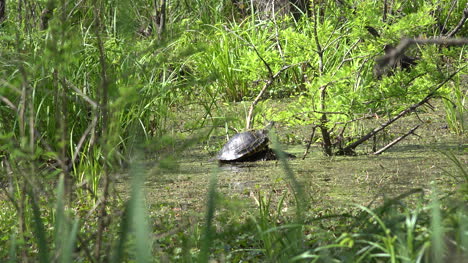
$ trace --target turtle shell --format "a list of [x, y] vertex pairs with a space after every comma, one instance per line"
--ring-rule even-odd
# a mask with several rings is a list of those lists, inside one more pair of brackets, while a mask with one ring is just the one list
[[268, 144], [269, 140], [267, 136], [267, 130], [261, 130], [259, 131], [250, 131], [239, 133], [233, 136], [223, 147], [217, 155], [217, 159], [220, 161], [240, 161], [245, 159], [254, 154], [267, 149]]

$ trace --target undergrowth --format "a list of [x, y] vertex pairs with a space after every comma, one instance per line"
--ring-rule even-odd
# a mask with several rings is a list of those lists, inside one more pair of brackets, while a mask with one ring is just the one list
[[[39, 1], [0, 1], [0, 34], [0, 198], [0, 259], [12, 262], [94, 262], [159, 261], [206, 262], [212, 259], [223, 261], [347, 261], [438, 262], [463, 256], [467, 249], [466, 212], [466, 171], [454, 157], [448, 156], [461, 170], [453, 176], [460, 182], [460, 190], [441, 199], [435, 187], [430, 198], [422, 197], [415, 203], [406, 203], [407, 197], [422, 194], [415, 191], [377, 207], [357, 206], [346, 213], [312, 220], [313, 205], [285, 159], [279, 161], [290, 190], [278, 204], [270, 202], [271, 193], [259, 191], [256, 197], [259, 206], [237, 216], [239, 207], [226, 202], [216, 188], [215, 172], [208, 188], [205, 218], [196, 217], [181, 225], [166, 219], [157, 229], [151, 222], [151, 212], [146, 205], [142, 187], [149, 161], [156, 174], [162, 174], [177, 166], [177, 156], [196, 143], [205, 143], [212, 134], [230, 134], [244, 126], [248, 110], [238, 112], [236, 102], [249, 103], [263, 90], [267, 90], [253, 111], [255, 126], [274, 120], [289, 125], [313, 125], [333, 139], [347, 138], [351, 141], [365, 131], [357, 120], [382, 116], [389, 118], [431, 93], [438, 84], [448, 82], [432, 96], [444, 98], [448, 128], [463, 137], [465, 130], [466, 88], [463, 77], [466, 72], [466, 47], [417, 46], [408, 50], [408, 55], [418, 57], [418, 64], [408, 70], [393, 69], [379, 77], [374, 74], [374, 62], [387, 44], [395, 45], [403, 37], [442, 36], [457, 25], [466, 3], [461, 1], [394, 1], [384, 8], [382, 1], [310, 1], [310, 9], [292, 8], [290, 13], [265, 14], [249, 1], [76, 1]], [[132, 179], [130, 199], [122, 198], [115, 185], [120, 173], [129, 173]], [[195, 120], [181, 120], [179, 114], [191, 105], [203, 105], [203, 116]], [[287, 109], [267, 108], [262, 99], [291, 99]], [[336, 227], [329, 230], [316, 222], [327, 220]], [[325, 135], [312, 140], [331, 146]], [[367, 27], [373, 27], [380, 35], [371, 34]], [[466, 35], [466, 27], [460, 29], [459, 35]]]

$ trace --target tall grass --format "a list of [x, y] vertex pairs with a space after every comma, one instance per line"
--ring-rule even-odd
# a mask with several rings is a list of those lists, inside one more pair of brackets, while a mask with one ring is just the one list
[[203, 232], [203, 236], [201, 238], [201, 244], [199, 257], [197, 262], [209, 262], [211, 252], [211, 248], [213, 243], [215, 229], [214, 228], [214, 216], [216, 208], [216, 185], [217, 181], [215, 175], [212, 175], [209, 185], [207, 199], [205, 220]]
[[[375, 1], [358, 2], [356, 14], [348, 18], [341, 17], [354, 11], [334, 2], [317, 8], [317, 23], [306, 17], [296, 20], [289, 16], [262, 21], [248, 1], [241, 1], [246, 7], [238, 7], [239, 1], [169, 1], [168, 23], [164, 37], [141, 37], [135, 31], [159, 11], [155, 6], [157, 1], [100, 1], [82, 1], [72, 4], [66, 1], [7, 1], [8, 18], [0, 26], [0, 144], [2, 204], [0, 251], [0, 260], [49, 262], [53, 261], [124, 262], [128, 261], [145, 262], [178, 258], [180, 252], [159, 248], [145, 203], [144, 181], [147, 167], [141, 163], [147, 155], [156, 155], [154, 162], [162, 170], [175, 165], [171, 153], [181, 136], [177, 124], [187, 125], [189, 130], [218, 125], [214, 120], [227, 119], [226, 108], [217, 102], [252, 100], [273, 71], [278, 72], [286, 65], [297, 65], [281, 73], [266, 95], [271, 98], [297, 96], [287, 113], [272, 109], [265, 110], [263, 118], [280, 120], [292, 124], [308, 124], [316, 122], [322, 114], [319, 110], [322, 103], [330, 113], [329, 121], [347, 121], [368, 112], [389, 114], [404, 105], [400, 101], [411, 101], [425, 94], [425, 87], [445, 73], [426, 75], [410, 92], [400, 84], [410, 82], [417, 74], [436, 71], [437, 58], [431, 59], [434, 50], [422, 51], [423, 61], [410, 75], [399, 72], [380, 81], [374, 80], [370, 71], [372, 58], [381, 52], [381, 44], [393, 42], [403, 36], [438, 31], [436, 22], [428, 11], [439, 12], [446, 27], [457, 24], [454, 13], [463, 10], [462, 1], [441, 4], [436, 11], [426, 1], [395, 1], [408, 16], [393, 15], [388, 26], [379, 20], [382, 4]], [[355, 219], [366, 222], [351, 229], [339, 226], [343, 233], [338, 239], [320, 239], [320, 234], [305, 235], [307, 230], [319, 228], [308, 218], [312, 203], [281, 151], [277, 151], [289, 190], [275, 207], [269, 194], [258, 193], [258, 208], [250, 213], [249, 219], [236, 221], [235, 226], [219, 215], [239, 212], [235, 210], [222, 210], [214, 174], [208, 189], [205, 221], [197, 221], [191, 230], [178, 231], [171, 241], [182, 247], [185, 262], [206, 262], [220, 255], [240, 259], [280, 261], [299, 260], [416, 261], [425, 259], [444, 260], [445, 237], [452, 235], [459, 253], [467, 249], [466, 211], [436, 198], [415, 210], [400, 205], [403, 212], [395, 216], [388, 215], [395, 208], [375, 209], [358, 206]], [[465, 94], [457, 87], [447, 97], [451, 102], [447, 108], [450, 127], [461, 135], [465, 129], [463, 121]], [[204, 104], [203, 119], [189, 124], [178, 114], [189, 104]], [[129, 201], [122, 200], [114, 184], [122, 170], [132, 177]], [[55, 8], [47, 29], [40, 29], [40, 11], [46, 5]], [[374, 39], [363, 30], [364, 25], [371, 25], [383, 31], [381, 39]], [[296, 213], [292, 215], [282, 211], [289, 193], [292, 197]], [[466, 170], [460, 172], [465, 177], [459, 195], [466, 200]], [[321, 100], [319, 88], [328, 85], [327, 96]], [[463, 57], [459, 47], [446, 57]], [[181, 143], [181, 150], [200, 140], [201, 136], [187, 143]], [[241, 126], [245, 116], [234, 114], [235, 121]], [[237, 228], [221, 236], [219, 228]], [[324, 47], [320, 59], [317, 53], [318, 43]], [[455, 60], [453, 67], [463, 66], [464, 60]], [[443, 217], [451, 211], [457, 211], [448, 221]], [[168, 141], [167, 133], [177, 134]], [[312, 41], [315, 29], [318, 41]], [[229, 244], [233, 249], [219, 248]]]
[[466, 130], [466, 125], [467, 92], [463, 92], [462, 86], [455, 86], [451, 87], [451, 91], [448, 96], [444, 101], [444, 105], [446, 113], [446, 117], [449, 128], [456, 133], [460, 135], [464, 134]]

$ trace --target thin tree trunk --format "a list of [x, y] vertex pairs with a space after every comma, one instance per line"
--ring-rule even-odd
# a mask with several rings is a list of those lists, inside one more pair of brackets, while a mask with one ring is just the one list
[[[332, 148], [329, 130], [327, 129], [328, 118], [326, 113], [327, 84], [321, 87], [321, 96], [320, 111], [324, 112], [320, 119], [320, 123], [319, 127], [322, 134], [323, 143], [323, 147], [324, 151], [327, 156], [332, 156]], [[323, 50], [319, 40], [317, 29], [319, 21], [317, 11], [317, 0], [312, 1], [313, 31], [314, 38], [316, 45], [317, 53], [319, 57], [318, 65], [319, 75], [322, 76], [324, 68], [323, 67], [323, 56], [324, 50]]]
[[[323, 113], [320, 120], [320, 127], [319, 125], [322, 135], [323, 143], [323, 147], [324, 151], [327, 156], [331, 156], [332, 154], [332, 147], [330, 135], [329, 131], [327, 127], [328, 120], [327, 115], [326, 113]], [[321, 111], [324, 112], [326, 111], [326, 102], [325, 102], [327, 94], [327, 86], [323, 86], [321, 89]]]
[[158, 25], [158, 37], [161, 41], [162, 38], [163, 33], [164, 35], [166, 24], [166, 0], [161, 0], [161, 4]]
[[18, 0], [17, 12], [18, 16], [18, 23], [20, 26], [21, 27], [22, 22], [23, 24], [22, 17], [23, 1], [24, 0]]
[[6, 18], [6, 0], [0, 0], [0, 25]]
[[388, 7], [388, 5], [387, 0], [384, 0], [383, 6], [383, 10], [382, 21], [385, 23], [387, 19]]
[[[108, 134], [109, 117], [108, 96], [109, 84], [107, 74], [107, 66], [104, 47], [101, 35], [103, 30], [102, 17], [102, 7], [96, 3], [94, 11], [95, 15], [97, 47], [99, 52], [99, 61], [101, 70], [100, 75], [101, 78], [99, 98], [100, 104], [101, 129], [99, 139], [105, 144], [107, 140], [105, 138]], [[109, 198], [109, 186], [110, 180], [106, 160], [104, 161], [103, 190], [100, 207], [98, 213], [99, 218], [95, 249], [95, 257], [99, 263], [101, 260], [104, 234], [106, 231], [108, 223], [107, 211], [106, 210]], [[109, 152], [104, 152], [103, 155], [107, 157]]]

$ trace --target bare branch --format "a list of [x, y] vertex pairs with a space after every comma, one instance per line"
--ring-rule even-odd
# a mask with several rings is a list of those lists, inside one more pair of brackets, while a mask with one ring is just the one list
[[98, 119], [98, 118], [97, 114], [92, 120], [92, 121], [88, 126], [87, 128], [83, 133], [76, 147], [72, 158], [67, 168], [67, 171], [70, 171], [78, 156], [80, 152], [84, 142], [86, 138], [91, 132], [93, 130], [96, 128]]
[[468, 38], [446, 38], [442, 37], [440, 38], [427, 38], [429, 39], [415, 38], [414, 39], [408, 38], [402, 39], [398, 45], [395, 48], [389, 49], [387, 54], [383, 56], [376, 59], [377, 64], [376, 65], [376, 72], [384, 72], [384, 68], [388, 66], [394, 65], [398, 59], [403, 56], [406, 49], [410, 46], [414, 44], [434, 44], [450, 46], [455, 46], [464, 45], [468, 44]]
[[309, 142], [308, 143], [305, 151], [303, 155], [302, 159], [303, 161], [308, 154], [312, 143], [313, 138], [315, 134], [316, 128], [319, 126], [315, 125], [314, 124], [312, 131]]
[[457, 25], [452, 31], [447, 34], [447, 37], [452, 37], [462, 28], [468, 17], [468, 4], [467, 2], [466, 7], [463, 12], [463, 15], [461, 19]]
[[[444, 35], [443, 32], [448, 32], [448, 30], [446, 30], [446, 27], [450, 19], [454, 9], [459, 1], [460, 0], [451, 0], [451, 2], [449, 10], [447, 11], [447, 15], [446, 15], [444, 23], [441, 25], [439, 25], [441, 33], [440, 35], [442, 36]], [[437, 16], [434, 12], [432, 15], [436, 15], [437, 18], [440, 19], [440, 13]], [[438, 9], [440, 10], [440, 7]]]
[[378, 155], [389, 149], [399, 142], [405, 138], [409, 135], [415, 133], [413, 132], [421, 126], [419, 125], [417, 125], [405, 134], [397, 138], [388, 144], [372, 154], [374, 155]]
[[316, 0], [312, 0], [311, 3], [312, 12], [313, 18], [313, 36], [317, 47], [317, 51], [316, 51], [319, 57], [319, 74], [322, 75], [323, 71], [323, 50], [318, 37], [317, 27], [318, 22], [316, 6], [317, 5]]
[[95, 109], [98, 107], [98, 103], [97, 103], [88, 96], [85, 94], [71, 83], [66, 79], [62, 78], [61, 80], [63, 85], [70, 88], [74, 91], [87, 102], [90, 104], [93, 109]]
[[267, 69], [269, 73], [270, 78], [273, 77], [273, 72], [270, 66], [269, 65], [263, 58], [260, 54], [256, 47], [249, 41], [248, 41], [237, 34], [226, 26], [224, 26], [225, 30], [229, 32], [238, 38], [243, 41], [251, 47], [255, 52], [259, 58], [263, 63]]
[[12, 103], [9, 99], [5, 97], [0, 95], [0, 100], [4, 102], [8, 107], [15, 111], [19, 110], [18, 109], [17, 106]]
[[397, 120], [411, 112], [412, 112], [417, 108], [426, 103], [433, 97], [438, 90], [462, 70], [465, 67], [462, 67], [453, 73], [446, 79], [436, 87], [424, 98], [419, 102], [410, 106], [406, 109], [402, 111], [397, 115], [380, 126], [381, 127], [376, 128], [353, 143], [344, 148], [337, 153], [337, 155], [345, 155], [353, 153], [355, 148], [372, 137], [376, 134], [384, 129], [393, 123]]
[[288, 65], [283, 67], [278, 72], [271, 76], [267, 82], [266, 82], [261, 90], [254, 100], [249, 108], [248, 115], [246, 121], [246, 130], [251, 129], [253, 118], [253, 112], [255, 107], [258, 103], [269, 86], [271, 86], [279, 75], [290, 67], [298, 65], [303, 63], [299, 63], [299, 64]]

